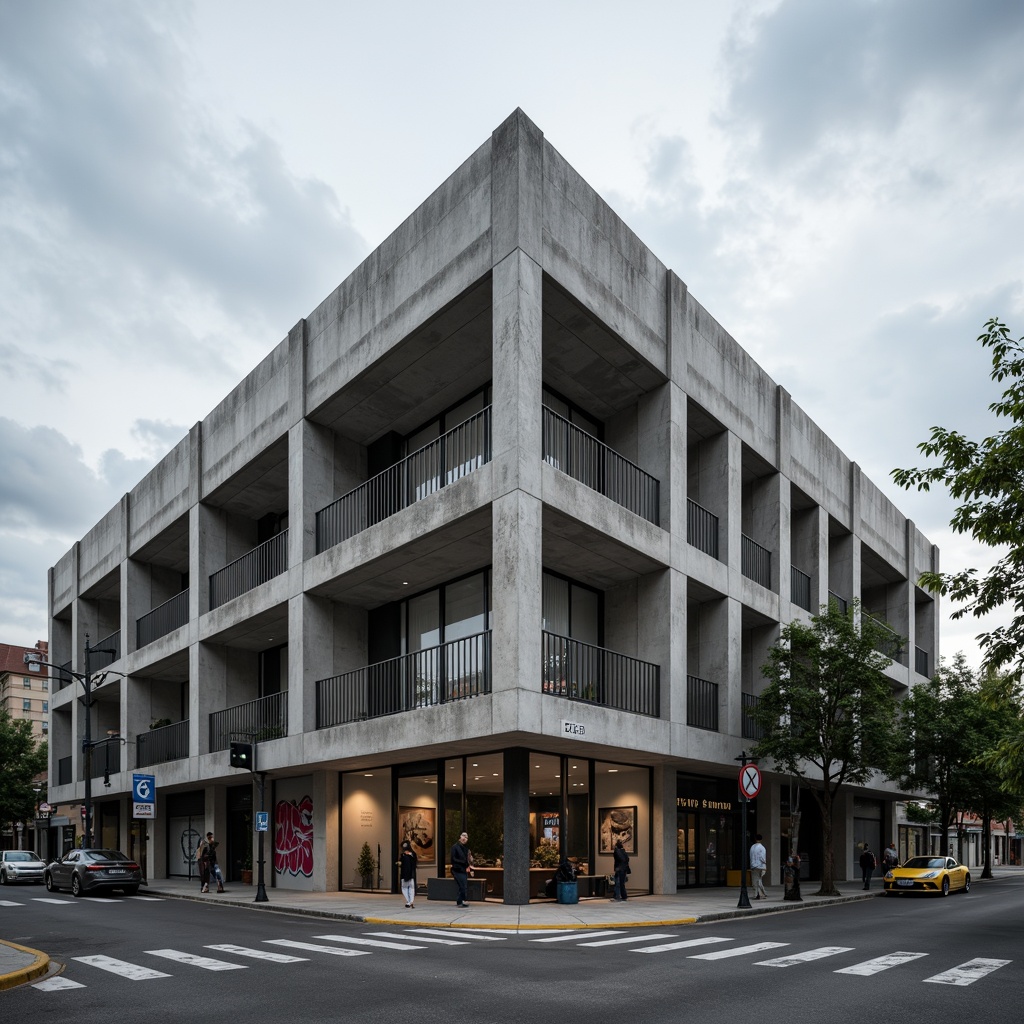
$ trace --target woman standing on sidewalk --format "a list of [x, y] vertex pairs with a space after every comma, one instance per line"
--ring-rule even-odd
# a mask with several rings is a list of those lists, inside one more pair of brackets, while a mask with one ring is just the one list
[[416, 871], [418, 859], [412, 848], [409, 840], [404, 840], [401, 845], [400, 868], [400, 874], [401, 886], [406, 908], [414, 908], [416, 881]]
[[627, 900], [626, 879], [630, 872], [629, 863], [629, 856], [624, 847], [621, 838], [615, 842], [613, 853], [614, 885], [614, 892], [613, 901], [623, 901]]

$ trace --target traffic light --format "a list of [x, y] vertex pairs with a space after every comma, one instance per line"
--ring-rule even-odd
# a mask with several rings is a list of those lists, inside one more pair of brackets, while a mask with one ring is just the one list
[[234, 768], [241, 768], [249, 770], [253, 770], [254, 765], [253, 758], [253, 747], [252, 743], [231, 741], [230, 744], [230, 766]]

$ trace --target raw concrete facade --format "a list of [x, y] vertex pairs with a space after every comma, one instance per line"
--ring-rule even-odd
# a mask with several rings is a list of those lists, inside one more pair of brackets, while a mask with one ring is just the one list
[[[737, 754], [752, 744], [744, 708], [763, 686], [759, 668], [781, 625], [835, 598], [862, 603], [909, 642], [888, 673], [898, 693], [929, 674], [938, 650], [938, 605], [914, 584], [922, 571], [938, 569], [938, 551], [759, 367], [518, 110], [50, 571], [50, 660], [80, 670], [86, 634], [95, 647], [117, 643], [113, 678], [95, 692], [93, 736], [116, 730], [127, 740], [109, 790], [105, 839], [146, 854], [151, 877], [175, 870], [179, 823], [225, 830], [248, 774], [228, 766], [228, 741], [250, 736], [278, 794], [308, 789], [303, 836], [311, 854], [298, 874], [278, 859], [275, 882], [331, 890], [351, 883], [352, 843], [364, 833], [383, 845], [379, 883], [388, 886], [400, 780], [436, 762], [439, 782], [446, 762], [488, 753], [502, 781], [504, 899], [523, 903], [534, 853], [532, 751], [591, 765], [585, 858], [593, 875], [606, 873], [598, 803], [633, 800], [641, 886], [663, 893], [683, 884], [682, 846], [683, 775], [734, 789]], [[441, 631], [427, 668], [401, 659], [426, 648], [409, 595], [432, 593], [476, 574], [485, 581], [486, 607], [471, 640]], [[82, 711], [69, 684], [51, 702], [51, 802], [80, 798]], [[854, 871], [855, 800], [875, 802], [885, 842], [894, 826], [891, 794], [881, 785], [847, 795], [837, 848], [837, 873]], [[784, 842], [784, 781], [769, 776], [755, 813], [773, 854]], [[130, 835], [132, 771], [157, 775], [157, 820]], [[639, 795], [593, 790], [607, 764], [639, 769]], [[546, 583], [571, 591], [581, 625], [553, 628]], [[438, 798], [432, 836], [447, 849], [453, 841], [454, 806]], [[564, 790], [549, 801], [572, 819]], [[389, 787], [355, 784], [384, 772]]]

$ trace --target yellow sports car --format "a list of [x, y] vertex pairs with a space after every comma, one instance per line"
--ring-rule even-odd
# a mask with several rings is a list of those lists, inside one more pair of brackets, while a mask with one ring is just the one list
[[885, 894], [890, 895], [905, 893], [939, 893], [946, 897], [950, 892], [958, 890], [969, 892], [972, 885], [969, 869], [954, 858], [946, 856], [919, 856], [908, 859], [903, 865], [886, 871], [883, 881]]

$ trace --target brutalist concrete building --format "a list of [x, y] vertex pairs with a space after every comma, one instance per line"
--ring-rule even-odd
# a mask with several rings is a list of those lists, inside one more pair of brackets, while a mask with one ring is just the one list
[[[419, 882], [445, 875], [447, 852], [464, 827], [489, 896], [517, 904], [542, 894], [559, 855], [574, 858], [596, 892], [620, 837], [632, 855], [631, 889], [661, 893], [734, 881], [743, 846], [736, 757], [755, 740], [749, 712], [764, 684], [759, 668], [782, 625], [827, 603], [857, 600], [906, 640], [888, 674], [900, 694], [932, 672], [938, 648], [938, 606], [914, 581], [938, 564], [938, 552], [709, 314], [519, 110], [514, 113], [50, 571], [50, 660], [81, 672], [86, 634], [112, 674], [93, 693], [91, 737], [120, 736], [92, 752], [97, 840], [145, 858], [150, 878], [194, 874], [194, 839], [211, 829], [222, 838], [220, 862], [235, 879], [252, 865], [254, 810], [269, 810], [269, 883], [318, 890], [397, 887], [397, 844], [408, 837], [419, 855]], [[82, 799], [84, 774], [82, 689], [65, 674], [51, 701], [51, 803]], [[883, 782], [843, 793], [836, 825], [837, 874], [852, 876], [859, 842], [881, 849], [895, 833], [894, 793]], [[791, 780], [767, 774], [747, 827], [765, 834], [773, 883], [788, 839]], [[266, 783], [265, 809], [254, 806], [253, 776], [228, 764], [231, 741], [252, 740]], [[155, 819], [133, 819], [132, 774], [156, 777]], [[808, 799], [801, 834], [810, 878], [820, 868], [820, 834]]]

